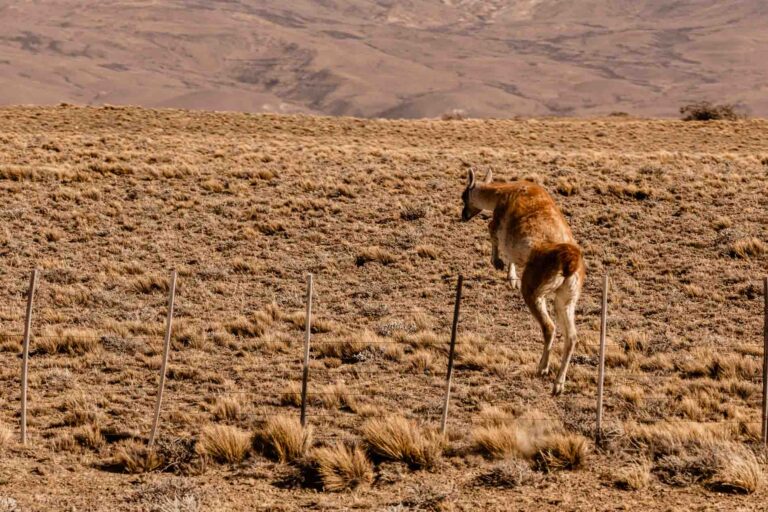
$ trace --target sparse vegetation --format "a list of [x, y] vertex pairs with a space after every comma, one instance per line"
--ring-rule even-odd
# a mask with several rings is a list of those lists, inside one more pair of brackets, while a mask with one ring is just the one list
[[739, 106], [731, 104], [717, 104], [707, 101], [700, 101], [685, 105], [680, 108], [680, 112], [681, 116], [684, 121], [700, 121], [723, 120], [733, 121], [744, 118], [745, 115], [739, 113]]
[[[119, 502], [146, 485], [203, 473], [206, 484], [192, 493], [197, 503], [234, 505], [241, 491], [264, 507], [308, 505], [331, 508], [346, 498], [285, 492], [282, 487], [308, 484], [295, 474], [313, 462], [312, 444], [338, 452], [327, 460], [340, 480], [325, 487], [318, 478], [312, 489], [373, 487], [354, 496], [354, 506], [493, 508], [500, 487], [545, 504], [569, 492], [580, 500], [598, 488], [630, 506], [669, 495], [701, 509], [718, 493], [755, 493], [737, 500], [760, 499], [764, 454], [755, 448], [760, 438], [761, 303], [768, 215], [755, 198], [764, 197], [768, 124], [758, 118], [737, 123], [689, 123], [640, 119], [399, 121], [69, 107], [0, 109], [0, 180], [6, 216], [0, 230], [0, 252], [6, 255], [0, 299], [0, 344], [8, 401], [0, 433], [7, 494], [19, 497], [22, 509], [40, 507], [21, 496], [45, 494], [49, 508], [92, 508], [82, 489], [102, 469], [123, 473], [164, 472], [150, 476], [114, 475], [97, 478], [105, 509], [136, 508], [160, 501]], [[583, 244], [589, 272], [577, 321], [580, 334], [566, 395], [555, 400], [547, 393], [552, 379], [535, 376], [542, 344], [520, 297], [491, 265], [486, 220], [459, 223], [462, 182], [467, 166], [493, 169], [499, 180], [532, 178], [553, 193]], [[606, 449], [588, 453], [594, 414], [600, 276], [608, 270], [612, 279], [606, 379]], [[18, 375], [28, 269], [41, 268], [33, 317], [29, 367], [28, 447], [18, 444]], [[170, 266], [179, 272], [171, 352], [156, 450], [145, 449], [162, 355]], [[455, 280], [459, 270], [466, 276], [447, 436], [437, 436]], [[306, 271], [315, 275], [307, 419], [314, 437], [298, 426]], [[244, 464], [207, 454], [204, 430], [230, 426], [247, 454]], [[375, 479], [369, 483], [360, 449], [375, 466]], [[409, 419], [398, 428], [387, 425], [392, 414]], [[544, 474], [581, 465], [578, 475]], [[284, 426], [266, 421], [284, 414]], [[413, 473], [406, 466], [434, 471]]]

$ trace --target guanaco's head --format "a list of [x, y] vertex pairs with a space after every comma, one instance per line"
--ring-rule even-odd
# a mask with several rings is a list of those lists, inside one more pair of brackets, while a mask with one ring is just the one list
[[[483, 210], [476, 204], [476, 200], [474, 199], [477, 183], [475, 173], [473, 169], [469, 169], [467, 177], [467, 185], [462, 194], [463, 208], [461, 218], [462, 222], [467, 222]], [[483, 184], [491, 183], [492, 179], [492, 172], [489, 170], [484, 179]]]

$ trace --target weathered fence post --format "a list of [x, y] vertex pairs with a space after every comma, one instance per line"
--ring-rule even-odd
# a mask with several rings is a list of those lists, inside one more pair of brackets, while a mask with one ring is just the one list
[[463, 282], [463, 275], [459, 274], [458, 278], [455, 301], [454, 312], [451, 335], [448, 362], [446, 382], [446, 390], [444, 400], [441, 422], [441, 434], [445, 435], [446, 429], [452, 379], [453, 364], [458, 323]]
[[312, 303], [313, 280], [313, 276], [310, 272], [307, 276], [306, 309], [305, 335], [303, 366], [301, 400], [301, 406], [300, 423], [303, 428], [306, 423], [306, 409], [310, 350], [311, 325]]
[[762, 440], [764, 444], [768, 444], [768, 277], [763, 278], [764, 298], [764, 339], [763, 368], [762, 376], [763, 382], [762, 411]]
[[21, 376], [21, 443], [26, 445], [27, 437], [26, 427], [27, 407], [28, 371], [29, 342], [30, 338], [32, 317], [33, 301], [34, 294], [38, 278], [38, 270], [34, 269], [31, 274], [28, 292], [24, 332], [23, 337]]
[[166, 375], [167, 365], [169, 357], [172, 327], [172, 323], [174, 310], [174, 303], [176, 287], [177, 273], [174, 269], [171, 274], [167, 319], [164, 343], [163, 355], [158, 392], [154, 417], [148, 446], [153, 446], [156, 437], [159, 421], [162, 400]]
[[596, 430], [595, 434], [596, 444], [600, 444], [602, 437], [602, 423], [603, 401], [604, 378], [605, 358], [606, 334], [606, 326], [608, 299], [608, 284], [609, 280], [607, 272], [603, 278], [602, 301], [601, 313], [600, 336], [598, 374], [597, 402], [596, 421]]

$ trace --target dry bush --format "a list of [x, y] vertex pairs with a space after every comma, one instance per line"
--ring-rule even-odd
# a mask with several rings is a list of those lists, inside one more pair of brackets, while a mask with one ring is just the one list
[[242, 416], [242, 406], [239, 400], [235, 397], [219, 397], [216, 402], [213, 408], [213, 413], [214, 419], [221, 421], [234, 421], [240, 419]]
[[442, 438], [430, 432], [424, 432], [412, 421], [400, 416], [390, 416], [383, 419], [372, 419], [363, 424], [361, 432], [369, 451], [373, 456], [388, 460], [401, 461], [416, 469], [432, 468], [436, 466], [442, 453]]
[[762, 468], [753, 453], [743, 446], [730, 445], [718, 451], [716, 471], [707, 484], [709, 488], [721, 492], [744, 494], [750, 494], [756, 491], [762, 483], [763, 476]]
[[690, 444], [677, 454], [665, 455], [656, 461], [654, 470], [664, 483], [677, 486], [686, 486], [700, 483], [713, 490], [721, 492], [746, 494], [755, 492], [763, 480], [762, 470], [753, 453], [743, 446], [728, 442], [696, 442]]
[[104, 447], [106, 444], [106, 440], [100, 429], [95, 425], [83, 425], [72, 430], [72, 435], [74, 439], [79, 445], [97, 451]]
[[298, 419], [285, 416], [276, 416], [269, 419], [256, 431], [253, 441], [255, 448], [266, 456], [283, 463], [292, 461], [305, 456], [312, 444], [313, 430], [311, 425], [303, 429]]
[[387, 343], [384, 339], [371, 331], [366, 329], [361, 333], [357, 333], [349, 335], [342, 340], [337, 341], [327, 340], [316, 343], [315, 348], [315, 353], [320, 357], [338, 358], [347, 363], [351, 363], [363, 361], [369, 357], [386, 350], [391, 343]]
[[377, 262], [383, 265], [388, 265], [397, 262], [397, 256], [389, 251], [379, 247], [369, 247], [360, 250], [356, 257], [355, 262], [356, 266], [363, 266], [370, 262]]
[[639, 490], [648, 486], [651, 478], [651, 463], [646, 460], [641, 462], [635, 462], [618, 470], [614, 479], [614, 485], [620, 489], [629, 490]]
[[301, 404], [301, 391], [302, 387], [300, 383], [296, 382], [288, 382], [280, 393], [280, 401], [281, 405], [289, 405], [299, 407]]
[[627, 441], [634, 449], [645, 453], [652, 458], [684, 452], [687, 446], [693, 443], [712, 443], [726, 441], [732, 439], [738, 435], [738, 425], [726, 423], [697, 423], [689, 421], [678, 422], [672, 421], [664, 421], [651, 424], [642, 424], [634, 422], [624, 423], [624, 430]]
[[321, 387], [319, 392], [314, 395], [321, 406], [327, 409], [333, 409], [342, 408], [350, 410], [354, 410], [356, 406], [355, 398], [350, 392], [345, 383], [340, 382]]
[[408, 362], [413, 370], [417, 373], [425, 373], [429, 372], [432, 366], [434, 357], [431, 352], [427, 350], [420, 349], [409, 355]]
[[549, 472], [561, 470], [574, 470], [583, 467], [589, 451], [588, 441], [583, 436], [576, 434], [555, 434], [546, 437], [536, 442], [536, 447], [537, 451], [534, 457], [534, 461], [538, 470]]
[[6, 449], [11, 443], [13, 436], [12, 430], [4, 426], [0, 426], [0, 452]]
[[195, 483], [186, 479], [165, 479], [143, 485], [136, 493], [133, 500], [142, 504], [137, 510], [149, 512], [202, 512], [206, 510], [202, 505], [201, 493], [196, 487]]
[[151, 275], [149, 276], [138, 276], [131, 282], [130, 287], [133, 291], [144, 294], [148, 294], [157, 292], [168, 293], [170, 286], [169, 278], [167, 277], [156, 275]]
[[319, 475], [322, 485], [325, 490], [334, 492], [357, 488], [361, 486], [368, 485], [373, 481], [373, 467], [365, 452], [359, 446], [351, 447], [341, 444], [337, 444], [331, 447], [316, 448], [310, 453], [309, 458]]
[[162, 467], [164, 462], [161, 456], [153, 449], [147, 447], [145, 443], [129, 440], [116, 445], [113, 457], [107, 465], [113, 469], [127, 473], [144, 473], [157, 470]]
[[529, 464], [518, 459], [511, 459], [498, 462], [488, 471], [483, 473], [477, 477], [476, 481], [479, 485], [496, 488], [507, 489], [512, 489], [538, 481], [537, 474], [530, 468]]
[[196, 447], [196, 451], [200, 455], [221, 463], [238, 463], [245, 459], [251, 448], [251, 439], [249, 434], [233, 426], [225, 425], [213, 425], [204, 428]]
[[91, 397], [87, 397], [84, 393], [75, 393], [70, 396], [67, 396], [60, 407], [65, 413], [62, 423], [69, 426], [79, 426], [87, 424], [97, 424], [99, 419], [98, 411]]
[[260, 337], [265, 333], [268, 326], [261, 321], [255, 318], [251, 319], [241, 316], [225, 323], [225, 327], [230, 334], [241, 337]]
[[708, 101], [700, 101], [684, 105], [679, 109], [681, 116], [684, 121], [699, 121], [722, 120], [734, 121], [745, 117], [745, 115], [739, 113], [739, 106], [732, 104], [715, 104]]
[[538, 413], [533, 413], [527, 417], [515, 418], [496, 408], [486, 408], [481, 413], [483, 426], [475, 429], [472, 433], [472, 444], [475, 451], [491, 458], [503, 458], [514, 457], [532, 460], [538, 469], [545, 472], [567, 469], [576, 469], [582, 467], [588, 453], [588, 444], [586, 439], [579, 435], [564, 432], [559, 424]]
[[440, 118], [443, 121], [455, 121], [464, 120], [466, 117], [466, 111], [463, 109], [454, 108], [442, 114]]
[[440, 249], [432, 245], [419, 245], [414, 248], [416, 252], [419, 257], [429, 259], [436, 260], [440, 257], [441, 253]]
[[732, 257], [746, 259], [761, 256], [766, 253], [766, 244], [756, 237], [747, 237], [735, 241], [728, 246], [728, 254]]
[[427, 209], [424, 205], [415, 204], [413, 205], [407, 205], [402, 208], [400, 212], [400, 218], [405, 221], [413, 221], [421, 219], [427, 216]]
[[99, 345], [99, 339], [96, 333], [92, 331], [83, 329], [58, 329], [44, 331], [40, 338], [35, 340], [36, 351], [45, 354], [61, 354], [82, 355], [96, 349]]

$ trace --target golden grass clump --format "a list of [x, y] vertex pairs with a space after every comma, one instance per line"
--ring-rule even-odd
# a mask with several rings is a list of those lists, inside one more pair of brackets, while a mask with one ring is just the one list
[[589, 452], [589, 448], [587, 439], [580, 435], [567, 433], [568, 434], [556, 434], [548, 436], [536, 442], [536, 453], [534, 457], [534, 461], [537, 469], [546, 472], [550, 472], [562, 470], [573, 470], [582, 468]]
[[82, 446], [97, 451], [104, 447], [106, 444], [106, 440], [100, 429], [95, 425], [83, 425], [72, 430], [72, 434], [75, 441]]
[[239, 400], [235, 397], [219, 397], [213, 407], [213, 413], [214, 419], [221, 421], [232, 421], [240, 419], [242, 415], [242, 406]]
[[296, 418], [284, 416], [276, 416], [267, 420], [261, 428], [256, 431], [253, 441], [255, 448], [266, 456], [283, 463], [290, 462], [305, 456], [312, 444], [313, 430], [311, 426], [303, 428]]
[[737, 240], [730, 244], [728, 248], [728, 254], [732, 257], [746, 259], [760, 256], [766, 253], [766, 244], [756, 237], [750, 237]]
[[385, 265], [389, 265], [397, 261], [397, 256], [393, 253], [385, 249], [378, 247], [368, 247], [359, 251], [354, 262], [358, 266], [363, 266], [370, 262], [376, 262]]
[[159, 469], [163, 466], [164, 462], [161, 456], [154, 449], [146, 447], [146, 443], [129, 440], [121, 443], [116, 446], [113, 458], [109, 465], [114, 468], [126, 473], [144, 473], [154, 471]]
[[745, 447], [731, 444], [718, 453], [716, 470], [708, 483], [709, 488], [722, 492], [745, 494], [755, 493], [763, 481], [763, 474], [762, 469], [754, 454]]
[[6, 449], [11, 443], [13, 436], [13, 432], [8, 427], [4, 426], [0, 426], [0, 451]]
[[352, 447], [342, 444], [337, 444], [331, 447], [316, 448], [310, 454], [311, 463], [315, 466], [321, 481], [324, 490], [336, 492], [368, 485], [373, 481], [373, 467], [365, 452], [358, 446]]
[[301, 384], [297, 382], [293, 381], [292, 382], [288, 382], [280, 393], [280, 401], [281, 405], [289, 405], [299, 407], [301, 404]]
[[45, 354], [59, 354], [82, 355], [95, 350], [99, 345], [99, 340], [97, 334], [91, 330], [81, 329], [57, 329], [44, 331], [40, 338], [34, 341], [38, 351]]
[[632, 463], [618, 470], [614, 479], [614, 485], [618, 488], [625, 490], [639, 490], [647, 487], [651, 479], [651, 463], [646, 461]]
[[238, 463], [245, 459], [251, 449], [251, 439], [249, 434], [236, 427], [227, 425], [212, 425], [203, 429], [199, 440], [195, 447], [198, 454], [221, 463]]
[[355, 397], [350, 393], [349, 389], [344, 382], [339, 382], [324, 386], [314, 395], [322, 407], [329, 409], [346, 408], [344, 409], [354, 410], [356, 405]]
[[390, 416], [383, 419], [371, 419], [362, 425], [362, 435], [372, 455], [386, 460], [401, 461], [416, 469], [428, 469], [436, 466], [442, 454], [443, 442], [439, 436], [429, 432], [425, 433], [413, 422], [401, 416]]

